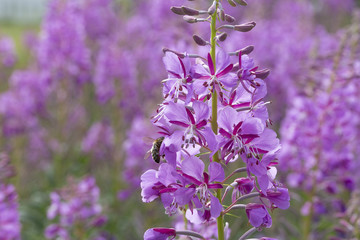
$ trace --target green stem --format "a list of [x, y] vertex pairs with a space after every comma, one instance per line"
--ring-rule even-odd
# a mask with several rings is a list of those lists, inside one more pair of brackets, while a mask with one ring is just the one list
[[[216, 7], [215, 11], [211, 17], [211, 38], [210, 40], [211, 44], [211, 48], [210, 53], [213, 63], [214, 67], [214, 71], [216, 71], [216, 63], [215, 59], [216, 53], [216, 41], [215, 39], [217, 31], [216, 30], [216, 25], [218, 4], [218, 0], [216, 0]], [[211, 126], [214, 133], [216, 134], [218, 133], [217, 114], [217, 93], [215, 89], [213, 90], [212, 99], [212, 119]], [[218, 240], [224, 240], [224, 229], [223, 214], [221, 214], [217, 219], [218, 236]], [[221, 203], [222, 200], [221, 193], [221, 189], [217, 189], [217, 197]], [[213, 160], [216, 162], [220, 162], [218, 155], [218, 153], [214, 153]]]
[[310, 239], [311, 231], [312, 233], [311, 229], [313, 214], [313, 193], [311, 193], [310, 196], [311, 205], [310, 207], [310, 211], [308, 215], [304, 216], [303, 221], [304, 225], [303, 226], [303, 239], [306, 240]]

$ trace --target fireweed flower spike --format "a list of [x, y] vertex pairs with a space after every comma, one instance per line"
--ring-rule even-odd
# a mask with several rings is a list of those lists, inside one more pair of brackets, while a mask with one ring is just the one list
[[10, 165], [10, 161], [7, 155], [3, 153], [0, 153], [0, 240], [18, 240], [22, 238], [20, 233], [21, 227], [19, 214], [18, 209], [18, 196], [15, 188], [13, 185], [5, 183], [8, 179], [15, 175], [14, 168]]
[[48, 226], [45, 231], [45, 237], [48, 239], [68, 239], [79, 238], [85, 234], [91, 234], [91, 236], [98, 235], [97, 230], [107, 222], [107, 217], [101, 214], [102, 208], [98, 201], [99, 201], [100, 191], [96, 184], [94, 177], [87, 177], [76, 183], [72, 182], [70, 185], [64, 188], [59, 192], [52, 192], [50, 196], [51, 200], [51, 204], [47, 212], [47, 216], [49, 220], [54, 220], [56, 221]]
[[[210, 46], [210, 51], [205, 56], [183, 53], [165, 48], [163, 61], [169, 77], [162, 81], [164, 99], [152, 121], [159, 134], [164, 137], [159, 150], [159, 154], [163, 161], [157, 169], [149, 169], [141, 176], [142, 200], [149, 203], [158, 199], [162, 202], [166, 214], [171, 215], [182, 213], [189, 228], [155, 228], [147, 230], [144, 235], [144, 239], [172, 239], [182, 234], [207, 240], [199, 233], [186, 231], [189, 230], [199, 231], [204, 228], [191, 226], [209, 226], [216, 227], [216, 237], [220, 240], [226, 240], [229, 236], [228, 224], [224, 222], [225, 216], [234, 209], [241, 209], [245, 211], [252, 228], [233, 233], [244, 239], [265, 227], [271, 227], [272, 221], [268, 209], [272, 210], [276, 208], [285, 209], [289, 207], [289, 194], [287, 189], [275, 180], [277, 160], [280, 144], [275, 132], [268, 128], [269, 119], [266, 104], [263, 100], [267, 93], [265, 79], [269, 74], [269, 69], [259, 70], [254, 61], [248, 54], [252, 51], [252, 47], [229, 54], [218, 46], [226, 41], [217, 22], [223, 25], [226, 20], [226, 28], [242, 32], [250, 31], [255, 26], [254, 22], [237, 25], [228, 25], [236, 20], [226, 14], [220, 0], [214, 0], [208, 11], [200, 10], [185, 6], [171, 8], [174, 13], [183, 16], [185, 21], [190, 23], [205, 22], [210, 23], [211, 35], [210, 42], [197, 35], [193, 35], [193, 40], [200, 46]], [[230, 175], [226, 176], [223, 165], [229, 168], [236, 161], [242, 161], [247, 166], [232, 171]], [[244, 1], [228, 1], [231, 6], [246, 5]], [[197, 18], [197, 15], [209, 14], [209, 18]], [[233, 176], [237, 177], [233, 183], [228, 182]], [[231, 198], [227, 197], [232, 190]]]

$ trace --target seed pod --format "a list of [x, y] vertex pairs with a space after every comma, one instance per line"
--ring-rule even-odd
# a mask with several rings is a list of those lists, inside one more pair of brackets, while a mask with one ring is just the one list
[[247, 6], [247, 2], [244, 0], [236, 0], [234, 1], [240, 5], [245, 6]]
[[229, 4], [233, 7], [236, 7], [236, 3], [232, 0], [227, 0]]
[[218, 40], [222, 42], [226, 40], [227, 36], [227, 33], [224, 32], [222, 33], [221, 34], [217, 36]]
[[196, 41], [194, 42], [200, 46], [205, 46], [207, 43], [204, 39], [199, 36], [194, 34], [193, 36], [193, 40]]
[[178, 15], [186, 15], [182, 9], [183, 8], [179, 7], [172, 6], [170, 9], [172, 12]]
[[235, 18], [227, 14], [225, 14], [225, 20], [230, 23], [234, 22], [235, 20]]
[[234, 30], [242, 32], [247, 32], [253, 29], [256, 25], [256, 23], [254, 22], [250, 22], [248, 23], [237, 25], [234, 26]]
[[182, 10], [186, 15], [193, 16], [199, 15], [199, 11], [195, 9], [184, 6], [181, 7]]

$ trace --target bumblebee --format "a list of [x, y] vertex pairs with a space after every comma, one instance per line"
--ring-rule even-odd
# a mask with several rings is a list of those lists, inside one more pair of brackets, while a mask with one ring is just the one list
[[152, 158], [156, 163], [160, 163], [160, 159], [161, 157], [159, 151], [160, 153], [160, 148], [164, 139], [164, 137], [160, 137], [153, 141], [151, 149], [149, 150], [145, 156], [145, 159], [149, 157], [150, 153], [152, 157]]

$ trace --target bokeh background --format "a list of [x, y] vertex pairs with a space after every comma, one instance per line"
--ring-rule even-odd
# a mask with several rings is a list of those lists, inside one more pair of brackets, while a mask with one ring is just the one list
[[[208, 24], [189, 25], [169, 10], [171, 6], [189, 2], [181, 0], [0, 0], [0, 186], [0, 239], [19, 239], [17, 232], [21, 231], [21, 239], [46, 239], [44, 232], [58, 231], [47, 227], [59, 221], [55, 213], [61, 198], [69, 203], [66, 223], [78, 211], [84, 211], [84, 222], [69, 227], [73, 239], [141, 239], [146, 228], [157, 226], [170, 227], [177, 219], [168, 219], [159, 203], [142, 204], [139, 190], [140, 176], [146, 169], [157, 166], [150, 158], [143, 159], [152, 144], [142, 139], [155, 135], [150, 120], [161, 100], [161, 80], [167, 77], [162, 63], [163, 47], [189, 52], [203, 52], [192, 40], [192, 33], [207, 33]], [[231, 33], [224, 47], [230, 51], [254, 44], [255, 50], [251, 54], [262, 68], [269, 68], [272, 72], [267, 80], [270, 117], [273, 123], [272, 128], [278, 132], [283, 146], [278, 173], [291, 192], [291, 206], [290, 210], [273, 213], [274, 226], [263, 234], [283, 239], [359, 239], [359, 204], [360, 130], [360, 26], [360, 0], [249, 0], [249, 7], [228, 9], [229, 13], [244, 22], [256, 20], [257, 26], [249, 33]], [[239, 218], [231, 217], [226, 218], [232, 230], [231, 239], [238, 239], [237, 229], [248, 225], [246, 217]], [[14, 222], [10, 230], [14, 237], [2, 238], [1, 227]], [[207, 6], [209, 1], [200, 0], [188, 3], [195, 7]]]

